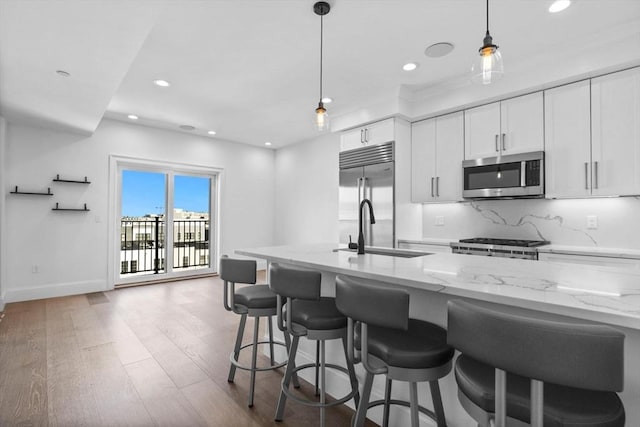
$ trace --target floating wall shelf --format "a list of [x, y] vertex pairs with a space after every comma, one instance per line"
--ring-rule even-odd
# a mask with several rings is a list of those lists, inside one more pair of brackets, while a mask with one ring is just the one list
[[11, 191], [10, 194], [30, 195], [49, 196], [53, 196], [53, 193], [51, 193], [51, 189], [47, 187], [47, 192], [31, 192], [19, 191], [17, 186], [16, 185], [14, 191]]
[[89, 181], [85, 175], [84, 180], [85, 181], [77, 180], [61, 179], [59, 173], [54, 180], [53, 178], [53, 182], [71, 183], [80, 184], [90, 184], [91, 182]]
[[83, 208], [63, 208], [59, 207], [59, 203], [56, 203], [56, 204], [55, 208], [52, 208], [53, 211], [78, 211], [87, 212], [91, 210], [87, 208], [87, 204], [85, 203]]

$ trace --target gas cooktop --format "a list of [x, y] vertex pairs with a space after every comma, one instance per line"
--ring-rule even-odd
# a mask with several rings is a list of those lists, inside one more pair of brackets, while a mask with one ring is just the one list
[[551, 242], [540, 240], [532, 240], [510, 239], [488, 238], [470, 238], [468, 239], [462, 239], [458, 241], [461, 243], [469, 243], [478, 244], [493, 245], [508, 246], [531, 247], [535, 247], [545, 245]]

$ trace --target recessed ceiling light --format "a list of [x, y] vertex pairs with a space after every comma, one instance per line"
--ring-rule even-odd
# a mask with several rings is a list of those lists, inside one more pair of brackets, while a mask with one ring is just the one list
[[138, 120], [139, 117], [135, 115], [131, 114], [127, 116], [129, 119], [134, 120]]
[[407, 63], [401, 68], [406, 71], [411, 71], [415, 70], [418, 66], [416, 63], [410, 62], [411, 63]]
[[216, 133], [216, 131], [210, 130], [207, 132], [209, 135], [215, 135]]
[[548, 10], [551, 13], [556, 13], [564, 10], [570, 6], [571, 2], [570, 0], [555, 0], [551, 5]]
[[425, 50], [425, 55], [429, 57], [435, 58], [444, 56], [450, 53], [454, 48], [454, 44], [447, 42], [439, 42], [428, 46]]
[[264, 144], [267, 146], [271, 146], [273, 144], [270, 142], [265, 142]]
[[154, 80], [154, 84], [161, 87], [169, 87], [170, 85], [170, 83], [168, 81], [160, 79], [156, 79], [158, 80]]
[[62, 70], [56, 70], [56, 73], [61, 76], [64, 77], [69, 77], [70, 75], [70, 73], [66, 71]]
[[323, 103], [327, 104], [332, 102], [333, 100], [332, 98], [328, 97], [323, 97], [322, 100]]
[[183, 130], [191, 131], [195, 130], [195, 127], [190, 125], [180, 125], [179, 128]]

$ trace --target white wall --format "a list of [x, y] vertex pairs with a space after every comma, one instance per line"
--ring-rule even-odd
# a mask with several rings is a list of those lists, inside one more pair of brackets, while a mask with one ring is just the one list
[[[3, 260], [3, 255], [5, 252], [4, 238], [5, 222], [5, 197], [0, 197], [0, 311], [4, 311], [4, 297], [5, 275], [5, 270]], [[5, 188], [5, 171], [7, 166], [6, 157], [6, 122], [4, 118], [0, 116], [0, 188]]]
[[339, 148], [339, 133], [324, 135], [313, 140], [285, 147], [276, 151], [275, 166], [275, 177], [276, 199], [275, 208], [275, 243], [279, 245], [320, 242], [338, 242], [339, 231], [338, 222]]
[[[274, 154], [271, 150], [109, 120], [104, 120], [93, 135], [88, 137], [8, 123], [4, 187], [6, 196], [5, 217], [6, 229], [2, 229], [6, 250], [3, 262], [6, 281], [3, 286], [4, 298], [8, 302], [109, 289], [113, 284], [107, 283], [109, 178], [109, 156], [114, 155], [185, 164], [222, 168], [220, 253], [232, 254], [235, 248], [272, 245], [274, 236]], [[52, 187], [53, 197], [21, 196], [7, 194], [16, 185], [25, 190], [45, 190]], [[69, 206], [80, 206], [86, 202], [91, 212], [56, 212], [50, 211], [55, 202]], [[92, 184], [73, 186], [51, 182], [57, 174], [70, 179], [83, 179], [86, 175]], [[38, 273], [33, 273], [33, 265], [38, 265]]]
[[[606, 198], [553, 200], [537, 199], [480, 201], [445, 204], [423, 204], [423, 238], [443, 238], [457, 240], [461, 238], [484, 237], [501, 237], [525, 239], [543, 239], [559, 245], [612, 248], [640, 249], [640, 222], [637, 217], [640, 210], [640, 197], [624, 197], [620, 198]], [[587, 229], [587, 215], [596, 215], [598, 220], [598, 229]], [[444, 227], [434, 225], [436, 216], [443, 216], [445, 221]]]

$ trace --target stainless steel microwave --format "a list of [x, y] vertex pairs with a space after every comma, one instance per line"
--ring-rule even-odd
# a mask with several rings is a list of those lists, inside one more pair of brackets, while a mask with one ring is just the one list
[[525, 153], [463, 161], [463, 198], [483, 198], [540, 197], [544, 196], [544, 151]]

